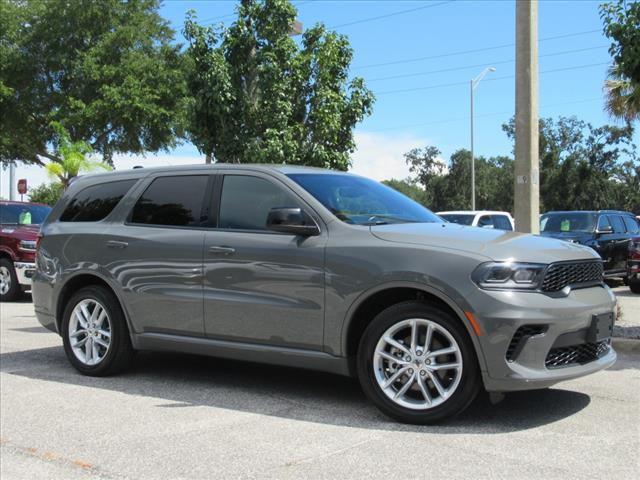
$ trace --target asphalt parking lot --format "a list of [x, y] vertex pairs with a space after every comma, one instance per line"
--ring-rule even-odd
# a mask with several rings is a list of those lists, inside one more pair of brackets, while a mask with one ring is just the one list
[[[472, 478], [635, 478], [640, 468], [640, 353], [637, 348], [621, 350], [617, 364], [609, 370], [540, 391], [508, 395], [503, 402], [493, 406], [483, 397], [461, 416], [442, 426], [419, 427], [396, 424], [380, 414], [364, 397], [354, 380], [324, 374], [189, 356], [141, 353], [128, 373], [112, 378], [91, 378], [78, 375], [66, 361], [59, 338], [38, 326], [30, 303], [26, 302], [0, 305], [0, 471], [3, 479], [130, 478], [134, 479], [213, 478]], [[640, 310], [640, 297], [627, 296], [623, 308], [628, 320]]]

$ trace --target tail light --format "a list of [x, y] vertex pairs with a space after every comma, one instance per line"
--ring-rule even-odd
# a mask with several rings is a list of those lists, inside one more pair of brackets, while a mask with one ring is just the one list
[[36, 240], [35, 247], [36, 253], [38, 252], [41, 242], [42, 238], [44, 237], [43, 233], [39, 232]]
[[632, 260], [640, 260], [640, 238], [637, 237], [632, 239], [629, 245], [629, 259]]

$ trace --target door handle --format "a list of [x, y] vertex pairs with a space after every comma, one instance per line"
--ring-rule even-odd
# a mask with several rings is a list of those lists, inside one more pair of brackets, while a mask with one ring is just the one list
[[121, 249], [128, 247], [128, 243], [127, 242], [111, 240], [106, 242], [106, 245], [108, 248]]
[[226, 255], [230, 255], [234, 253], [235, 253], [235, 249], [231, 247], [221, 246], [212, 246], [210, 247], [209, 248], [209, 253], [211, 254]]

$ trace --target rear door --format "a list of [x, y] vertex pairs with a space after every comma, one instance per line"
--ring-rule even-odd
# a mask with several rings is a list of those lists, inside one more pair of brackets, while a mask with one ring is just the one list
[[131, 201], [125, 221], [108, 229], [104, 237], [105, 256], [104, 263], [121, 285], [125, 303], [136, 333], [149, 332], [202, 336], [204, 332], [203, 321], [202, 284], [203, 243], [206, 229], [209, 225], [209, 210], [205, 202], [212, 186], [213, 177], [205, 173], [177, 175], [159, 175], [148, 180], [139, 196]]
[[323, 344], [324, 310], [324, 256], [326, 240], [326, 229], [318, 236], [306, 237], [269, 231], [265, 228], [268, 210], [279, 207], [300, 207], [319, 220], [304, 202], [282, 182], [268, 175], [248, 171], [244, 173], [227, 174], [219, 178], [217, 198], [219, 206], [217, 228], [206, 232], [204, 256], [204, 307], [206, 336], [217, 339], [319, 350]]

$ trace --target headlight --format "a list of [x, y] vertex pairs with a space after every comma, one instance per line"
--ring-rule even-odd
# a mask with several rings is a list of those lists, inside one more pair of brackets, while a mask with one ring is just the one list
[[472, 280], [480, 287], [484, 289], [505, 290], [534, 290], [538, 289], [541, 283], [546, 265], [544, 264], [505, 262], [491, 262], [480, 265], [472, 274]]
[[21, 240], [19, 243], [19, 249], [25, 251], [31, 252], [36, 250], [36, 241], [25, 240]]

